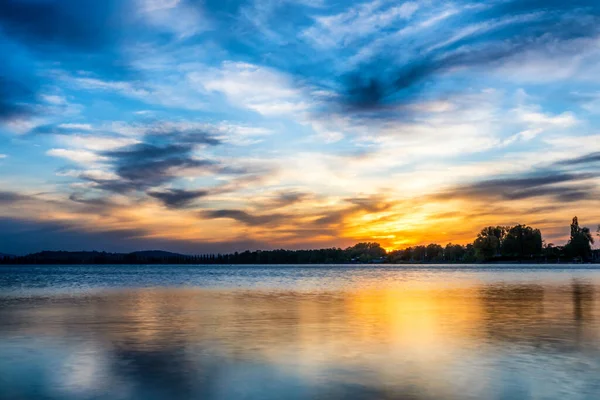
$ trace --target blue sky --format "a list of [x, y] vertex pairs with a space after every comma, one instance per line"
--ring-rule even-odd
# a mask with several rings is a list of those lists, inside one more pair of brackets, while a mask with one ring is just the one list
[[600, 144], [597, 126], [600, 109], [600, 5], [593, 1], [493, 1], [489, 2], [387, 1], [328, 2], [323, 0], [237, 1], [159, 0], [98, 1], [4, 0], [0, 6], [0, 126], [0, 252], [21, 253], [46, 249], [100, 249], [126, 251], [150, 247], [189, 252], [244, 250], [250, 248], [346, 246], [359, 240], [375, 240], [392, 249], [434, 241], [468, 243], [481, 227], [491, 224], [528, 223], [540, 228], [547, 242], [564, 243], [572, 215], [590, 227], [600, 223], [598, 195]]

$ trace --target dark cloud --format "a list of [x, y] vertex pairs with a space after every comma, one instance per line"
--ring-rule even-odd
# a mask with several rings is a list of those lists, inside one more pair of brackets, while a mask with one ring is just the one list
[[563, 202], [573, 202], [595, 197], [595, 194], [579, 186], [569, 186], [565, 187], [534, 187], [536, 188], [518, 190], [511, 192], [504, 193], [504, 198], [508, 200], [516, 200], [547, 196], [549, 197], [553, 197], [557, 200]]
[[[447, 72], [465, 68], [480, 67], [493, 68], [497, 63], [531, 50], [543, 50], [548, 46], [577, 39], [594, 37], [599, 34], [600, 6], [598, 2], [580, 0], [575, 2], [543, 1], [510, 1], [486, 7], [479, 11], [465, 11], [458, 26], [453, 26], [456, 30], [448, 31], [441, 30], [433, 36], [439, 41], [418, 44], [413, 48], [406, 48], [404, 54], [385, 48], [386, 52], [375, 56], [373, 61], [363, 64], [348, 74], [343, 81], [342, 95], [334, 101], [342, 101], [342, 106], [357, 109], [384, 108], [391, 105], [410, 101], [425, 90], [428, 84]], [[446, 41], [462, 29], [479, 23], [481, 29], [473, 34], [457, 35], [455, 40]], [[404, 60], [399, 65], [397, 60]]]
[[137, 190], [145, 190], [163, 185], [176, 178], [177, 172], [188, 169], [208, 169], [216, 167], [215, 162], [209, 160], [196, 158], [192, 154], [197, 144], [216, 145], [220, 142], [204, 132], [172, 131], [168, 133], [150, 131], [143, 137], [143, 142], [110, 151], [105, 151], [100, 154], [108, 159], [115, 172], [119, 176], [120, 180], [107, 180], [90, 177], [84, 178], [97, 184], [97, 188], [120, 193]]
[[109, 198], [105, 197], [89, 197], [84, 193], [73, 193], [69, 195], [69, 200], [80, 205], [81, 207], [80, 211], [94, 214], [99, 215], [109, 214], [113, 210], [120, 206]]
[[294, 217], [292, 215], [278, 214], [254, 215], [242, 210], [228, 209], [222, 209], [220, 210], [215, 210], [203, 211], [200, 216], [204, 218], [215, 219], [223, 218], [235, 220], [249, 226], [262, 226], [278, 224], [285, 220], [289, 220], [292, 221]]
[[557, 163], [557, 165], [572, 166], [586, 164], [594, 164], [600, 162], [600, 152], [595, 152], [583, 156], [566, 160], [561, 161]]
[[330, 212], [325, 215], [318, 218], [313, 223], [318, 226], [325, 226], [336, 225], [342, 223], [348, 212], [344, 210], [342, 211], [334, 211]]
[[128, 148], [103, 152], [102, 155], [109, 158], [115, 167], [115, 172], [122, 178], [130, 182], [137, 187], [157, 186], [166, 182], [172, 178], [172, 174], [169, 171], [173, 169], [181, 169], [202, 167], [213, 164], [209, 161], [196, 159], [191, 156], [192, 149], [191, 146], [172, 144], [160, 146], [144, 143], [128, 146]]
[[44, 125], [40, 125], [35, 127], [28, 132], [29, 135], [39, 135], [50, 134], [63, 135], [76, 134], [81, 133], [82, 130], [80, 129], [67, 126], [60, 126], [60, 124], [46, 124]]
[[455, 187], [445, 192], [435, 195], [434, 198], [445, 200], [456, 198], [471, 198], [475, 199], [496, 198], [507, 200], [520, 200], [539, 197], [550, 197], [562, 202], [574, 202], [594, 198], [598, 196], [590, 185], [583, 184], [585, 180], [597, 177], [593, 174], [573, 174], [557, 172], [547, 172], [530, 176], [493, 179]]
[[147, 192], [148, 195], [160, 200], [169, 208], [181, 208], [189, 206], [193, 201], [199, 198], [204, 197], [210, 194], [210, 192], [206, 190], [194, 190], [172, 189], [160, 191], [151, 191]]
[[4, 191], [0, 191], [0, 204], [10, 204], [15, 203], [21, 201], [27, 200], [30, 198], [27, 196], [23, 195], [13, 192]]
[[[83, 172], [77, 178], [94, 184], [92, 189], [129, 195], [133, 192], [143, 192], [150, 197], [160, 200], [168, 208], [183, 208], [191, 205], [194, 200], [212, 194], [219, 194], [234, 191], [248, 183], [259, 181], [263, 175], [258, 176], [255, 172], [268, 173], [267, 171], [224, 165], [217, 161], [197, 157], [194, 153], [203, 146], [218, 146], [222, 142], [206, 132], [196, 129], [177, 129], [170, 127], [165, 128], [168, 124], [155, 123], [148, 127], [140, 142], [112, 150], [99, 152], [98, 155], [103, 156], [103, 163], [110, 167], [116, 178], [105, 178]], [[212, 173], [220, 173], [240, 175], [243, 177], [226, 184], [203, 189], [164, 188], [183, 175], [192, 171], [197, 174]], [[39, 132], [48, 132], [68, 134], [72, 129], [52, 126], [39, 128]], [[84, 195], [79, 194], [70, 200], [80, 202], [89, 202]]]
[[156, 126], [152, 126], [146, 131], [145, 138], [145, 142], [154, 142], [159, 143], [164, 142], [175, 141], [179, 144], [196, 145], [206, 145], [215, 146], [221, 144], [221, 141], [208, 132], [200, 129], [180, 129], [162, 126], [159, 122]]
[[375, 196], [356, 198], [351, 198], [344, 200], [347, 202], [354, 205], [355, 210], [360, 210], [374, 213], [375, 212], [381, 212], [390, 208], [394, 205], [381, 196], [375, 194]]
[[284, 191], [276, 194], [276, 196], [270, 201], [257, 205], [262, 209], [273, 209], [284, 208], [296, 204], [300, 203], [309, 199], [312, 195], [308, 193], [297, 191]]
[[0, 24], [4, 32], [10, 36], [23, 42], [32, 47], [47, 46], [57, 46], [79, 51], [95, 51], [115, 42], [117, 38], [117, 29], [119, 22], [119, 10], [121, 2], [110, 0], [98, 1], [86, 0], [4, 0], [0, 4]]
[[4, 0], [0, 4], [0, 51], [4, 60], [0, 64], [0, 120], [9, 120], [39, 112], [38, 106], [43, 103], [38, 96], [43, 86], [50, 82], [43, 80], [36, 68], [45, 64], [58, 65], [62, 68], [72, 67], [77, 70], [86, 70], [107, 74], [129, 75], [133, 72], [122, 59], [119, 44], [125, 31], [124, 17], [131, 14], [128, 8], [130, 3], [114, 0], [96, 1], [90, 0]]

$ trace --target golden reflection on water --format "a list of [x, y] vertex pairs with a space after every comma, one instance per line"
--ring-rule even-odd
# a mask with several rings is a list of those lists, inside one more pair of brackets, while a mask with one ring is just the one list
[[[275, 398], [296, 387], [310, 387], [312, 392], [296, 391], [290, 398], [402, 398], [420, 399], [489, 398], [542, 398], [553, 390], [565, 389], [564, 398], [584, 398], [597, 384], [586, 381], [600, 372], [600, 331], [598, 321], [598, 284], [592, 281], [574, 279], [561, 283], [496, 282], [492, 283], [470, 282], [454, 287], [446, 282], [408, 283], [377, 289], [370, 285], [364, 290], [319, 291], [179, 289], [145, 289], [108, 292], [91, 295], [14, 299], [0, 307], [0, 337], [4, 342], [13, 341], [10, 349], [0, 347], [0, 354], [30, 350], [44, 353], [52, 345], [54, 352], [69, 354], [70, 343], [83, 343], [96, 349], [94, 354], [108, 364], [104, 375], [132, 381], [133, 387], [158, 385], [165, 376], [176, 380], [178, 387], [166, 379], [160, 388], [173, 395], [195, 396], [203, 393], [202, 398], [225, 398], [245, 387], [249, 398]], [[539, 363], [543, 363], [544, 375], [553, 379], [570, 379], [581, 384], [575, 389], [567, 389], [560, 381], [547, 383], [540, 374]], [[278, 383], [266, 394], [257, 383], [275, 377]], [[131, 389], [134, 397], [143, 398], [149, 394]], [[214, 378], [228, 389], [213, 389]], [[32, 338], [36, 340], [20, 342], [17, 338]]]

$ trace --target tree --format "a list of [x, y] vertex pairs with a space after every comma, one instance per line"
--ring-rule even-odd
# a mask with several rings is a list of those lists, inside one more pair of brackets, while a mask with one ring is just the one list
[[478, 260], [483, 261], [491, 258], [499, 254], [503, 240], [507, 231], [507, 227], [497, 226], [496, 227], [490, 226], [483, 229], [478, 235], [473, 244], [475, 252], [475, 256]]
[[454, 262], [462, 261], [465, 255], [466, 251], [464, 247], [460, 245], [455, 245], [449, 242], [444, 249], [444, 257], [445, 261]]
[[542, 250], [542, 236], [539, 230], [528, 226], [519, 224], [508, 229], [502, 243], [502, 254], [509, 256], [516, 256], [520, 258], [529, 257], [536, 255], [541, 254]]
[[426, 255], [427, 255], [427, 251], [426, 246], [420, 245], [413, 248], [412, 247], [411, 255], [411, 259], [414, 261], [425, 261]]
[[500, 244], [498, 238], [494, 236], [478, 236], [474, 242], [473, 245], [475, 252], [475, 256], [477, 260], [483, 261], [491, 258], [497, 254]]
[[571, 228], [571, 234], [570, 239], [565, 248], [567, 252], [571, 257], [578, 258], [584, 261], [590, 259], [592, 251], [591, 246], [594, 242], [592, 234], [589, 228], [585, 227], [579, 227], [578, 218], [575, 216], [572, 221]]
[[426, 255], [427, 261], [442, 261], [443, 259], [443, 253], [444, 251], [441, 245], [437, 244], [429, 244], [426, 248]]
[[386, 251], [381, 247], [379, 243], [373, 242], [363, 242], [355, 245], [346, 249], [346, 252], [351, 260], [357, 260], [361, 262], [369, 262], [375, 259], [378, 259], [386, 256]]
[[473, 244], [467, 244], [464, 249], [465, 252], [461, 261], [469, 263], [474, 262], [477, 260], [474, 247]]

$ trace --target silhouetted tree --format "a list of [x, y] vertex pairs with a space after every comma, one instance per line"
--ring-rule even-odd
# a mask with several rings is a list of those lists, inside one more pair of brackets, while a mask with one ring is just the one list
[[411, 256], [411, 260], [413, 261], [422, 262], [426, 260], [427, 251], [426, 246], [419, 245], [421, 246], [416, 246], [412, 248]]
[[444, 260], [448, 262], [458, 262], [463, 261], [466, 251], [464, 247], [460, 245], [456, 245], [448, 242], [444, 250]]
[[380, 244], [375, 242], [362, 242], [364, 243], [359, 243], [346, 249], [346, 251], [351, 260], [363, 262], [370, 262], [377, 259], [380, 259], [386, 256], [386, 251], [382, 248]]
[[583, 261], [590, 260], [592, 252], [591, 246], [594, 242], [592, 234], [589, 228], [585, 227], [579, 227], [578, 218], [575, 216], [572, 221], [571, 228], [571, 234], [570, 239], [565, 248], [569, 256], [580, 259]]
[[494, 227], [490, 226], [483, 229], [478, 235], [473, 244], [476, 258], [481, 261], [489, 259], [500, 254], [502, 243], [507, 231], [506, 227], [498, 226]]
[[502, 254], [508, 256], [516, 256], [522, 259], [528, 257], [541, 254], [542, 250], [542, 236], [539, 230], [528, 226], [519, 224], [510, 228], [506, 233], [502, 242]]
[[437, 244], [429, 244], [426, 248], [426, 260], [429, 261], [443, 261], [444, 250], [443, 249], [441, 245]]
[[564, 255], [564, 247], [562, 246], [556, 246], [552, 243], [549, 243], [543, 247], [542, 252], [544, 256], [546, 261], [554, 261], [559, 262], [562, 256], [563, 258]]

